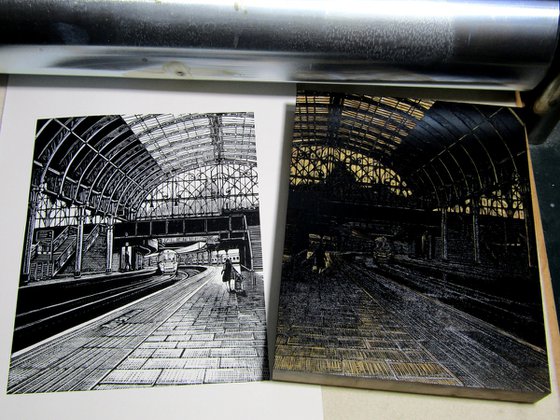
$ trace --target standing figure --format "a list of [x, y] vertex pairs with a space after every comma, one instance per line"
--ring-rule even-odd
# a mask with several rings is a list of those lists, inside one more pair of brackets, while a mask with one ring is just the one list
[[124, 270], [126, 271], [130, 271], [131, 269], [130, 255], [129, 255], [128, 251], [125, 251], [124, 257], [125, 261], [125, 265]]
[[227, 284], [229, 292], [233, 292], [234, 291], [231, 286], [232, 269], [233, 267], [230, 259], [226, 258], [222, 272], [222, 281]]
[[427, 259], [429, 251], [428, 252], [429, 242], [429, 235], [428, 230], [425, 230], [421, 237], [421, 258], [423, 259]]
[[322, 240], [321, 241], [314, 254], [314, 265], [316, 268], [318, 274], [320, 274], [325, 270], [326, 264], [326, 255], [324, 246]]

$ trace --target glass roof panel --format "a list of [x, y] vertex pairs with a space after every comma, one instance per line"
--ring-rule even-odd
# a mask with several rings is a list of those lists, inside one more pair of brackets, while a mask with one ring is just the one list
[[198, 162], [202, 164], [213, 163], [221, 159], [235, 161], [256, 162], [256, 155], [254, 117], [252, 113], [219, 113], [215, 114], [187, 114], [174, 116], [170, 114], [136, 116], [138, 115], [122, 116], [139, 140], [167, 174], [183, 170], [183, 166], [191, 166]]

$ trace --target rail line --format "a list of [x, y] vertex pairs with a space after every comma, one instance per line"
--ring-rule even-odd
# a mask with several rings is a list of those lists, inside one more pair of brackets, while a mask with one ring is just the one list
[[[65, 287], [54, 302], [51, 296], [47, 305], [39, 307], [20, 309], [16, 314], [12, 352], [17, 351], [36, 343], [50, 336], [60, 332], [161, 289], [165, 288], [177, 282], [186, 280], [189, 276], [189, 271], [180, 269], [175, 275], [153, 275], [139, 280], [134, 274], [124, 279], [120, 278], [114, 281], [104, 279], [97, 285], [76, 283]], [[75, 298], [76, 291], [81, 288], [88, 293]], [[53, 288], [59, 286], [54, 283]], [[57, 287], [56, 291], [61, 292]]]

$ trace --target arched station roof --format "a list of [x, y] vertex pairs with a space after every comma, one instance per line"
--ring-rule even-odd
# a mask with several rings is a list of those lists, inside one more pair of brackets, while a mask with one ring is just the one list
[[[508, 108], [354, 94], [303, 92], [297, 98], [293, 139], [294, 148], [304, 152], [315, 149], [343, 149], [358, 166], [364, 162], [354, 156], [365, 156], [378, 162], [398, 176], [406, 190], [427, 207], [452, 206], [474, 196], [481, 196], [498, 188], [506, 189], [520, 177], [527, 176], [522, 161], [524, 154], [525, 127], [516, 114]], [[220, 113], [219, 114], [98, 116], [47, 119], [38, 121], [34, 157], [32, 188], [69, 205], [84, 206], [96, 214], [129, 217], [134, 214], [146, 197], [159, 185], [181, 173], [207, 165], [222, 164], [240, 164], [252, 167], [256, 165], [256, 147], [253, 113]]]
[[507, 108], [424, 100], [335, 93], [303, 92], [298, 95], [296, 108], [293, 141], [294, 148], [302, 150], [322, 148], [344, 149], [358, 156], [368, 156], [399, 175], [416, 197], [422, 197], [423, 202], [434, 208], [454, 204], [472, 196], [480, 196], [498, 188], [505, 182], [513, 182], [517, 177], [526, 175], [521, 160], [524, 156], [526, 134], [524, 124], [512, 110]]
[[162, 182], [177, 174], [200, 166], [228, 162], [252, 166], [256, 166], [256, 150], [253, 113], [220, 113], [216, 114], [165, 115], [97, 116], [46, 119], [38, 121], [37, 127], [32, 178], [32, 188], [69, 205], [81, 205], [99, 214], [122, 215], [132, 213], [146, 196]]

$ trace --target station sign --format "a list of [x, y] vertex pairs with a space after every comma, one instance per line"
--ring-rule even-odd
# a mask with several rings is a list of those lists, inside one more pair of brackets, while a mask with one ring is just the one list
[[177, 244], [183, 243], [202, 242], [206, 242], [210, 244], [216, 243], [220, 240], [216, 234], [212, 236], [191, 236], [177, 237], [159, 238], [160, 243], [164, 245]]
[[36, 241], [52, 241], [54, 238], [54, 230], [50, 229], [45, 229], [47, 230], [40, 230], [36, 231]]

